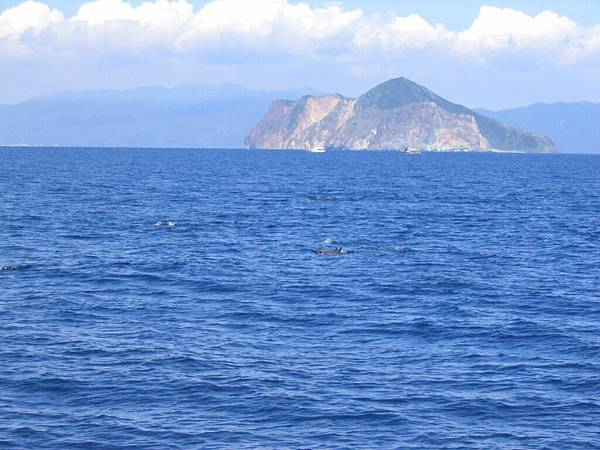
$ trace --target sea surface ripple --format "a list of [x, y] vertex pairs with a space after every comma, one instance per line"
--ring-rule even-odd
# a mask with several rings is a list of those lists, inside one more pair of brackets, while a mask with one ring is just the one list
[[[208, 150], [2, 148], [0, 156], [0, 448], [186, 448], [540, 448], [575, 449], [600, 448], [600, 157], [577, 155], [472, 154], [326, 153]], [[343, 255], [317, 255], [312, 250], [327, 244], [349, 250]]]

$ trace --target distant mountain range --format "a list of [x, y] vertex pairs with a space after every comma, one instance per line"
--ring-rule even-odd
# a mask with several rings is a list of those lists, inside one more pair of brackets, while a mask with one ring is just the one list
[[[0, 145], [34, 145], [144, 147], [192, 147], [237, 148], [244, 146], [244, 138], [268, 110], [272, 102], [279, 99], [296, 100], [307, 95], [317, 95], [321, 93], [309, 88], [286, 91], [253, 90], [233, 85], [216, 86], [202, 85], [184, 85], [175, 88], [150, 87], [121, 91], [108, 90], [69, 92], [12, 105], [0, 105]], [[600, 104], [576, 103], [538, 104], [504, 111], [472, 110], [447, 102], [429, 91], [418, 90], [412, 94], [426, 101], [433, 94], [433, 103], [446, 112], [468, 111], [477, 122], [483, 136], [494, 142], [493, 134], [486, 127], [486, 116], [518, 128], [545, 134], [551, 138], [561, 152], [573, 152], [600, 153]], [[385, 102], [392, 98], [380, 90], [382, 98], [370, 100], [387, 108]]]
[[539, 104], [501, 111], [493, 111], [478, 109], [478, 112], [513, 126], [542, 133], [551, 137], [560, 151], [566, 153], [600, 153], [600, 104], [584, 102], [568, 103]]
[[215, 86], [199, 85], [185, 85], [173, 88], [150, 87], [121, 91], [104, 90], [77, 92], [68, 92], [15, 105], [0, 105], [0, 145], [36, 145], [132, 147], [180, 147], [241, 148], [247, 133], [267, 110], [272, 101], [278, 98], [297, 98], [318, 92], [309, 88], [287, 91], [270, 91], [254, 90], [232, 85]]
[[329, 148], [355, 150], [401, 150], [416, 148], [428, 151], [490, 151], [494, 150], [536, 152], [552, 152], [557, 151], [551, 140], [547, 137], [507, 126], [498, 121], [446, 100], [424, 87], [404, 78], [396, 78], [380, 84], [358, 98], [346, 98], [339, 94], [323, 96], [306, 96], [296, 101], [283, 100], [275, 102], [261, 121], [249, 134], [245, 144], [253, 148], [290, 149], [310, 149]]

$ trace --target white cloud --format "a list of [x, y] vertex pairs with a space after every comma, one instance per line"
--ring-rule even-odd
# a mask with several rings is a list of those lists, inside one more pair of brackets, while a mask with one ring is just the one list
[[363, 26], [357, 32], [353, 43], [359, 48], [377, 49], [389, 51], [394, 49], [421, 48], [428, 45], [442, 45], [447, 46], [453, 38], [453, 33], [447, 31], [445, 27], [441, 25], [432, 25], [417, 14], [412, 14], [406, 17], [395, 17], [391, 22], [377, 26]]
[[125, 0], [95, 0], [82, 5], [76, 15], [70, 18], [40, 2], [27, 1], [0, 14], [0, 49], [28, 49], [31, 53], [64, 49], [77, 50], [77, 54], [99, 50], [103, 53], [162, 52], [199, 57], [225, 52], [224, 58], [235, 56], [234, 61], [258, 56], [287, 57], [291, 55], [306, 57], [332, 56], [344, 60], [358, 60], [370, 57], [396, 57], [406, 51], [428, 48], [441, 51], [453, 57], [486, 60], [499, 53], [528, 53], [534, 57], [572, 64], [600, 53], [600, 27], [581, 27], [570, 19], [547, 10], [533, 17], [513, 9], [484, 6], [468, 30], [451, 31], [441, 24], [433, 24], [416, 14], [386, 19], [366, 15], [359, 9], [346, 11], [340, 3], [333, 3], [320, 8], [284, 0], [214, 0], [197, 10], [186, 0], [151, 0], [134, 7]]
[[178, 49], [183, 50], [205, 49], [210, 48], [217, 51], [220, 45], [242, 49], [247, 48], [266, 51], [273, 50], [296, 53], [311, 53], [330, 46], [332, 42], [352, 31], [364, 16], [361, 10], [345, 11], [338, 5], [331, 5], [321, 8], [313, 8], [304, 3], [292, 4], [285, 0], [258, 0], [251, 2], [243, 0], [216, 0], [209, 3], [192, 17], [177, 41]]
[[456, 41], [456, 48], [461, 52], [479, 54], [485, 54], [493, 51], [516, 50], [527, 50], [556, 56], [556, 51], [560, 52], [579, 45], [583, 36], [582, 30], [574, 21], [550, 11], [546, 11], [534, 16], [530, 16], [524, 13], [513, 9], [484, 6], [480, 11], [479, 15], [468, 29], [457, 34]]
[[6, 10], [0, 14], [0, 39], [7, 40], [15, 40], [27, 32], [37, 33], [52, 24], [64, 21], [64, 17], [62, 13], [56, 10], [51, 9], [45, 4], [33, 1], [26, 1], [17, 6]]
[[72, 20], [84, 22], [90, 25], [98, 25], [117, 20], [128, 21], [134, 20], [134, 9], [131, 5], [120, 0], [98, 0], [81, 5], [77, 14]]
[[82, 22], [90, 26], [106, 24], [114, 21], [129, 22], [150, 27], [156, 30], [183, 26], [194, 17], [193, 6], [185, 0], [170, 1], [166, 0], [157, 0], [153, 2], [145, 2], [136, 8], [122, 0], [96, 0], [82, 5], [71, 21], [76, 22]]

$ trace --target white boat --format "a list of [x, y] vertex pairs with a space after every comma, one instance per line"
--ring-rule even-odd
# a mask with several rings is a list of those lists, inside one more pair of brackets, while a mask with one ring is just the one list
[[325, 148], [321, 147], [317, 147], [319, 148], [313, 148], [309, 150], [309, 152], [314, 153], [324, 153], [326, 152]]

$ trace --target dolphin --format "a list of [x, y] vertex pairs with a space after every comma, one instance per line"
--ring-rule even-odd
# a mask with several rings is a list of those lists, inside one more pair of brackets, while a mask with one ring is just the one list
[[337, 247], [339, 248], [331, 249], [317, 248], [313, 250], [316, 254], [323, 255], [341, 255], [346, 253], [346, 250], [341, 247]]

